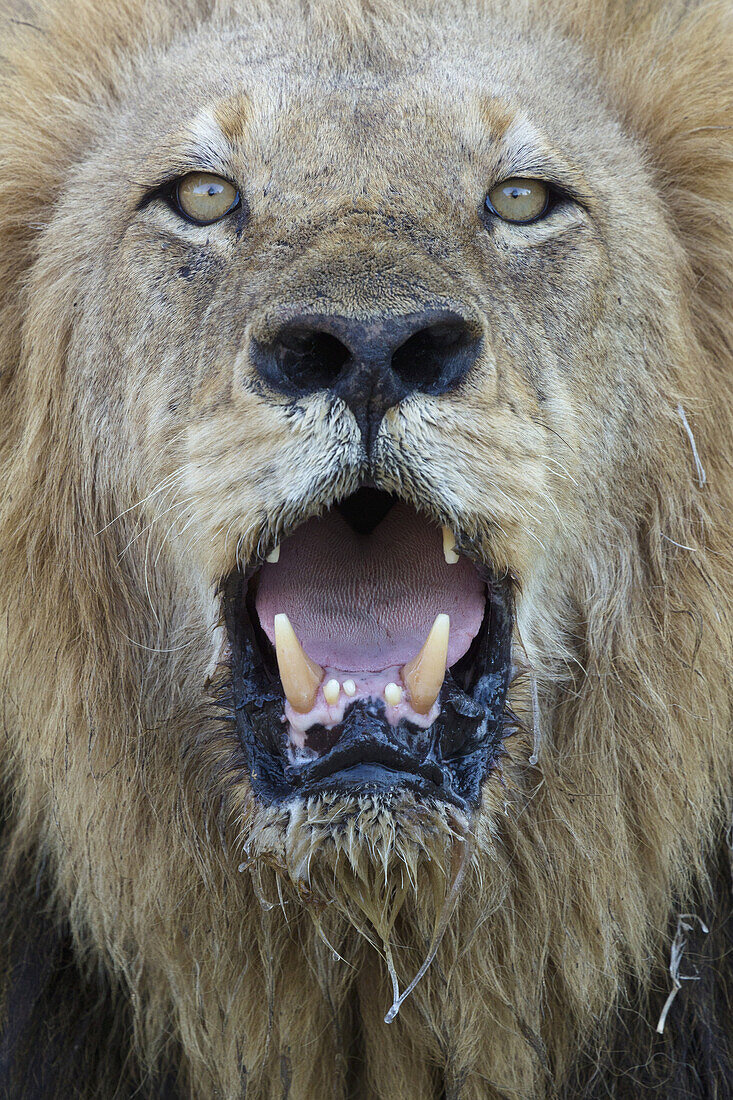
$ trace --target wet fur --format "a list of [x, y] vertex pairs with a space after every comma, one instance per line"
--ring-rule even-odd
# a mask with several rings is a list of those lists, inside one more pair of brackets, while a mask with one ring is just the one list
[[[403, 309], [461, 284], [476, 304], [480, 256], [452, 197], [456, 242], [445, 227], [447, 183], [427, 189], [423, 143], [441, 172], [453, 161], [451, 129], [438, 111], [427, 127], [410, 82], [395, 110], [421, 119], [412, 166], [386, 155], [355, 208], [350, 150], [342, 151], [343, 194], [319, 183], [317, 159], [306, 191], [287, 149], [309, 135], [296, 109], [280, 121], [273, 163], [256, 169], [266, 210], [268, 178], [292, 178], [306, 204], [287, 226], [297, 247], [285, 258], [270, 229], [251, 243], [251, 281], [208, 316], [209, 296], [239, 255], [235, 248], [150, 247], [151, 231], [132, 231], [138, 150], [152, 110], [144, 88], [162, 78], [167, 120], [190, 119], [187, 77], [221, 71], [218, 52], [236, 12], [191, 4], [27, 5], [9, 10], [3, 30], [0, 208], [0, 589], [2, 840], [0, 1092], [11, 1097], [259, 1097], [320, 1098], [717, 1097], [732, 1095], [730, 826], [732, 811], [730, 572], [733, 441], [730, 92], [731, 22], [727, 5], [585, 3], [538, 6], [440, 5], [437, 37], [458, 54], [482, 20], [498, 22], [510, 66], [547, 81], [568, 71], [569, 92], [546, 108], [571, 142], [574, 116], [588, 115], [600, 136], [577, 156], [599, 157], [596, 234], [563, 269], [562, 286], [540, 319], [531, 304], [546, 291], [527, 254], [483, 307], [496, 333], [498, 368], [442, 402], [417, 401], [388, 416], [369, 461], [344, 410], [318, 398], [302, 404], [268, 400], [242, 362], [240, 314], [266, 328], [263, 298], [312, 288], [357, 316], [373, 306], [339, 255], [362, 255], [378, 286], [386, 256]], [[210, 658], [214, 582], [300, 519], [357, 486], [368, 464], [380, 481], [464, 532], [479, 551], [518, 578], [518, 656], [537, 671], [543, 739], [538, 767], [532, 767], [527, 675], [517, 677], [511, 702], [525, 726], [507, 739], [502, 769], [487, 781], [462, 894], [435, 961], [392, 1025], [382, 1023], [392, 992], [380, 951], [390, 944], [402, 988], [423, 961], [466, 825], [419, 804], [313, 803], [280, 815], [253, 804], [232, 733], [202, 688]], [[424, 9], [321, 2], [310, 8], [309, 42], [324, 43], [328, 68], [348, 64], [349, 42], [384, 76], [421, 40]], [[697, 964], [701, 981], [684, 983], [660, 1038], [653, 1031], [669, 987], [669, 950], [680, 911], [702, 915], [712, 932], [695, 938], [681, 972]], [[278, 4], [247, 6], [247, 22], [264, 55], [286, 26], [297, 54], [306, 16]], [[233, 81], [217, 110], [235, 140], [258, 114]], [[499, 135], [507, 123], [495, 102], [470, 124]], [[390, 172], [414, 172], [407, 208], [389, 189]], [[175, 68], [191, 41], [200, 45], [199, 69]], [[678, 406], [682, 406], [706, 474], [703, 482]], [[234, 361], [246, 383], [232, 387]]]

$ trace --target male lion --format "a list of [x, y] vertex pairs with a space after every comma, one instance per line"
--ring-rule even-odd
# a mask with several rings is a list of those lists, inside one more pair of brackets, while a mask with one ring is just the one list
[[733, 1096], [731, 616], [733, 483], [731, 6], [688, 0], [115, 0], [3, 0], [0, 210], [0, 644], [1, 660], [0, 1094], [15, 1098], [350, 1098], [395, 1100], [606, 1097], [720, 1098]]

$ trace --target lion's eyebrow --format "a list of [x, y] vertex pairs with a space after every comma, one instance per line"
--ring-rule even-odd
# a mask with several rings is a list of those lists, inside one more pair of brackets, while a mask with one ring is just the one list
[[500, 148], [496, 166], [499, 178], [515, 176], [532, 176], [541, 178], [585, 203], [592, 202], [593, 192], [580, 166], [567, 154], [553, 145], [547, 137], [524, 116], [517, 114], [506, 127], [500, 141]]
[[223, 128], [219, 117], [221, 104], [203, 107], [189, 122], [162, 138], [153, 151], [141, 161], [135, 181], [145, 196], [154, 195], [156, 191], [178, 177], [192, 171], [207, 171], [236, 181], [236, 169], [232, 140]]
[[493, 97], [487, 96], [481, 98], [479, 102], [480, 120], [482, 127], [487, 127], [492, 139], [500, 142], [505, 136], [515, 118], [515, 111], [502, 101]]
[[212, 109], [213, 116], [225, 139], [230, 145], [235, 146], [244, 141], [247, 135], [252, 111], [252, 104], [250, 98], [243, 92], [238, 92], [218, 102]]

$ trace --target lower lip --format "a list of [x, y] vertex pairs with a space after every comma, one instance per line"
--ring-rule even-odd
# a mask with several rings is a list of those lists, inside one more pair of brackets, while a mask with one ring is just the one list
[[414, 772], [396, 770], [379, 763], [368, 763], [360, 762], [319, 778], [310, 782], [306, 781], [296, 793], [303, 794], [348, 791], [351, 795], [366, 793], [377, 790], [384, 792], [395, 792], [399, 789], [411, 789], [425, 796], [431, 795], [445, 799], [446, 793], [442, 788], [428, 778]]

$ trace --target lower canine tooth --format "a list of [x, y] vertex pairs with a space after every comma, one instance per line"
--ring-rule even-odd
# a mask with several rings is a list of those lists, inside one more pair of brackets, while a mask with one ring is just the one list
[[402, 700], [402, 690], [396, 683], [388, 683], [384, 689], [384, 697], [387, 704], [391, 706], [397, 706]]
[[338, 702], [340, 694], [340, 687], [339, 682], [335, 679], [330, 679], [325, 685], [323, 689], [324, 698], [329, 705], [333, 705]]
[[320, 683], [323, 678], [323, 669], [306, 655], [286, 614], [281, 613], [274, 616], [275, 649], [283, 689], [287, 699], [295, 711], [305, 714], [313, 708]]
[[447, 564], [456, 564], [459, 560], [459, 556], [456, 550], [456, 541], [455, 536], [451, 530], [446, 526], [442, 526], [443, 550], [445, 560]]
[[266, 557], [266, 561], [270, 563], [276, 563], [279, 561], [280, 553], [280, 546], [278, 543], [270, 552]]
[[418, 713], [427, 714], [437, 699], [445, 677], [450, 625], [450, 617], [446, 614], [439, 614], [436, 618], [425, 643], [415, 658], [402, 668], [402, 678], [408, 690], [411, 704]]

